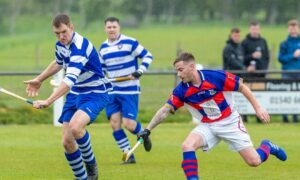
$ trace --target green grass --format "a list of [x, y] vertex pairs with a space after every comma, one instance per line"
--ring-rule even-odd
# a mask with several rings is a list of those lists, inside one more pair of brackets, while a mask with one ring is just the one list
[[[167, 123], [159, 126], [152, 132], [153, 150], [149, 153], [144, 151], [143, 147], [139, 147], [136, 151], [137, 164], [125, 166], [120, 165], [122, 155], [111, 135], [111, 130], [108, 124], [101, 124], [93, 125], [88, 128], [91, 134], [93, 147], [99, 165], [100, 175], [100, 179], [109, 179], [113, 180], [126, 179], [143, 179], [147, 180], [160, 179], [185, 179], [180, 166], [182, 154], [181, 151], [181, 144], [194, 125], [190, 124], [185, 124]], [[1, 146], [0, 179], [22, 179], [26, 180], [39, 179], [72, 179], [72, 174], [63, 155], [63, 149], [61, 145], [61, 129], [50, 125], [11, 125], [7, 126], [0, 126]], [[300, 156], [298, 155], [300, 134], [298, 125], [280, 124], [262, 125], [252, 124], [248, 124], [248, 130], [252, 136], [253, 143], [257, 146], [262, 138], [269, 138], [284, 147], [288, 154], [288, 160], [282, 163], [272, 156], [269, 157], [268, 161], [257, 168], [248, 167], [237, 153], [230, 152], [224, 142], [208, 153], [204, 153], [201, 151], [197, 151], [199, 166], [199, 171], [201, 178], [217, 180], [230, 179], [299, 179]], [[131, 144], [135, 143], [135, 137], [130, 135]]]
[[[151, 69], [172, 69], [172, 62], [176, 55], [177, 46], [184, 50], [194, 53], [199, 63], [209, 66], [222, 66], [222, 50], [228, 37], [229, 31], [232, 26], [229, 24], [207, 24], [201, 25], [197, 25], [185, 25], [163, 26], [149, 26], [133, 29], [125, 29], [121, 31], [125, 34], [134, 37], [153, 54], [154, 60]], [[19, 71], [38, 69], [43, 69], [54, 57], [54, 52], [53, 50], [56, 39], [51, 30], [50, 25], [45, 27], [40, 31], [23, 33], [14, 37], [9, 36], [0, 38], [0, 58], [3, 59], [0, 63], [0, 70], [21, 70]], [[272, 67], [281, 68], [277, 61], [277, 54], [279, 43], [285, 39], [287, 35], [285, 27], [279, 26], [262, 26], [262, 34], [268, 41], [269, 47], [272, 51]], [[103, 30], [102, 23], [85, 30], [78, 30], [79, 33], [91, 40], [97, 49], [106, 38], [106, 36]], [[247, 34], [247, 26], [241, 24], [242, 38]], [[49, 17], [49, 25], [51, 20]]]

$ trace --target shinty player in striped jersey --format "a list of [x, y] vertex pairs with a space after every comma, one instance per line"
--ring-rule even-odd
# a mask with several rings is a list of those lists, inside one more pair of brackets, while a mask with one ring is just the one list
[[[62, 124], [63, 135], [62, 141], [65, 151], [65, 155], [76, 179], [90, 180], [94, 180], [98, 179], [98, 172], [96, 160], [91, 146], [89, 133], [86, 129], [86, 125], [93, 122], [99, 114], [109, 102], [107, 91], [112, 89], [112, 85], [105, 77], [102, 71], [99, 57], [97, 51], [90, 41], [83, 37], [75, 31], [69, 16], [65, 14], [58, 14], [53, 20], [52, 24], [54, 32], [58, 40], [56, 44], [56, 50], [55, 52], [56, 58], [42, 73], [32, 80], [26, 81], [27, 86], [26, 90], [29, 96], [37, 96], [42, 82], [59, 71], [63, 68], [65, 71], [65, 77], [55, 92], [54, 92], [45, 100], [40, 100], [34, 101], [34, 107], [39, 109], [48, 107], [56, 100], [68, 92], [61, 116], [59, 120]], [[84, 167], [84, 162], [86, 167]]]
[[[107, 117], [110, 121], [110, 124], [113, 130], [113, 136], [117, 144], [124, 154], [130, 150], [130, 145], [126, 134], [122, 127], [122, 123], [129, 132], [135, 135], [141, 132], [143, 129], [140, 122], [136, 120], [138, 111], [138, 105], [140, 90], [140, 84], [139, 79], [146, 70], [147, 70], [153, 59], [151, 53], [144, 48], [136, 39], [126, 36], [120, 33], [120, 28], [119, 19], [112, 17], [107, 17], [104, 22], [105, 27], [104, 28], [108, 38], [101, 44], [99, 51], [100, 58], [103, 70], [109, 78], [124, 77], [130, 77], [131, 80], [120, 82], [113, 82], [113, 91], [109, 92], [109, 94], [111, 101], [106, 108]], [[150, 151], [152, 145], [150, 139], [148, 138], [144, 140], [144, 147], [146, 151]], [[133, 154], [124, 164], [131, 164], [136, 162]], [[138, 59], [142, 60], [141, 64], [138, 63]]]
[[263, 140], [257, 149], [254, 148], [252, 142], [248, 133], [239, 114], [235, 108], [231, 91], [239, 91], [245, 96], [252, 105], [257, 115], [263, 122], [267, 123], [271, 120], [268, 114], [256, 100], [249, 88], [244, 85], [239, 77], [225, 71], [207, 70], [196, 71], [195, 59], [193, 55], [189, 53], [183, 53], [175, 59], [174, 64], [177, 74], [182, 81], [174, 90], [170, 98], [167, 102], [155, 115], [145, 130], [139, 134], [139, 138], [148, 138], [150, 131], [163, 121], [169, 115], [173, 113], [186, 103], [193, 109], [193, 115], [202, 122], [194, 128], [182, 144], [183, 157], [182, 166], [187, 180], [195, 180], [199, 179], [198, 172], [198, 162], [196, 156], [195, 151], [200, 148], [204, 151], [208, 151], [217, 145], [222, 139], [228, 144], [232, 150], [237, 151], [249, 166], [256, 167], [268, 159], [269, 154], [276, 156], [279, 160], [284, 161], [288, 158], [284, 150], [268, 140]]

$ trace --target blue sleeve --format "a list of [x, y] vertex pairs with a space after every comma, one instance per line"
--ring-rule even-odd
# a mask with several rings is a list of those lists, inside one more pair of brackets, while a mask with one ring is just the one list
[[147, 50], [140, 44], [139, 43], [139, 42], [135, 40], [134, 42], [133, 40], [132, 47], [132, 51], [135, 56], [142, 59], [142, 63], [139, 67], [139, 69], [141, 69], [144, 73], [148, 68], [149, 66], [152, 62], [153, 58], [151, 53]]
[[281, 63], [285, 63], [294, 59], [294, 57], [293, 53], [289, 53], [288, 49], [287, 42], [283, 42], [280, 44], [280, 48], [278, 58]]
[[181, 82], [173, 91], [173, 92], [170, 97], [167, 101], [167, 103], [171, 105], [173, 107], [174, 111], [175, 111], [184, 105], [184, 96], [183, 91], [181, 86]]

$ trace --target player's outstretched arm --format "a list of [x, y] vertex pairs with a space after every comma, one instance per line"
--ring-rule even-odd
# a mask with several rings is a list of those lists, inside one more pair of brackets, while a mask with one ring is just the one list
[[270, 117], [268, 113], [263, 109], [257, 101], [255, 97], [251, 91], [247, 86], [242, 83], [240, 83], [239, 90], [248, 100], [251, 104], [255, 111], [258, 118], [264, 122], [266, 123], [270, 122]]
[[151, 130], [157, 126], [159, 124], [174, 111], [172, 107], [170, 106], [172, 105], [167, 104], [166, 103], [163, 107], [158, 110], [150, 122], [146, 129]]

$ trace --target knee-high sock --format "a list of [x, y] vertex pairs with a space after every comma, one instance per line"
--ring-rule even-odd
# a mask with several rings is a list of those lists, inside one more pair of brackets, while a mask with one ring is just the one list
[[136, 121], [137, 125], [136, 123], [136, 127], [135, 130], [131, 132], [131, 133], [135, 135], [142, 131], [143, 131], [143, 129], [140, 122]]
[[87, 164], [95, 164], [96, 162], [94, 154], [92, 150], [91, 144], [90, 141], [90, 137], [88, 131], [86, 131], [85, 135], [81, 138], [80, 139], [76, 139], [76, 141], [78, 145], [79, 149], [81, 152], [83, 161]]
[[79, 149], [78, 148], [75, 152], [70, 154], [66, 153], [65, 154], [66, 158], [68, 161], [69, 165], [70, 165], [74, 175], [76, 178], [77, 179], [83, 179], [83, 180], [87, 179], [87, 173], [82, 160], [81, 153]]
[[113, 138], [114, 136], [116, 143], [117, 141], [117, 144], [122, 151], [123, 152], [129, 151], [130, 150], [130, 146], [127, 136], [124, 131], [125, 130], [121, 129], [113, 132]]
[[195, 151], [190, 151], [186, 152], [183, 152], [183, 156], [182, 167], [184, 171], [185, 175], [187, 179], [188, 180], [197, 180], [198, 178], [198, 166], [197, 157], [196, 159]]
[[256, 149], [256, 150], [259, 155], [261, 159], [261, 162], [263, 162], [267, 160], [270, 153], [270, 147], [264, 144], [261, 144], [259, 148]]

